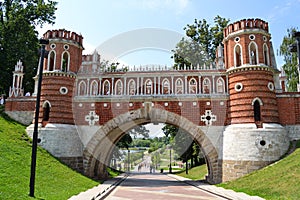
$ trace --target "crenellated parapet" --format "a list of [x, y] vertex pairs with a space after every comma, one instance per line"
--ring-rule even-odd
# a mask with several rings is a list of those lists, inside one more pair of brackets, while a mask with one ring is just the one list
[[268, 22], [266, 22], [263, 20], [256, 18], [258, 19], [244, 19], [233, 23], [229, 25], [225, 28], [223, 34], [224, 32], [224, 38], [225, 38], [229, 35], [235, 32], [241, 31], [247, 29], [260, 29], [268, 33], [269, 31], [269, 29]]
[[64, 29], [61, 29], [57, 30], [49, 30], [45, 33], [43, 35], [44, 39], [61, 39], [70, 40], [74, 42], [80, 44], [78, 45], [82, 46], [83, 38], [83, 36], [74, 32], [68, 31]]

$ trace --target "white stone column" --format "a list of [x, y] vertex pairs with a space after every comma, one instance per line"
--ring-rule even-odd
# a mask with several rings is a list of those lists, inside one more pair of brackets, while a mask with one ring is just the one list
[[202, 88], [201, 81], [201, 76], [198, 76], [198, 88], [199, 94], [202, 94], [202, 90], [201, 92]]
[[124, 77], [124, 81], [123, 85], [124, 89], [123, 87], [124, 95], [127, 95], [126, 89], [127, 87], [127, 77]]
[[187, 89], [188, 84], [187, 81], [187, 76], [185, 76], [184, 79], [185, 79], [184, 82], [185, 86], [184, 84], [184, 91], [185, 89], [184, 94], [188, 94]]
[[212, 94], [215, 94], [215, 76], [213, 74], [212, 79]]
[[99, 89], [98, 95], [101, 96], [102, 94], [102, 79], [103, 78], [99, 77], [99, 86], [98, 91]]
[[111, 91], [110, 95], [114, 95], [114, 77], [112, 77], [111, 90]]
[[90, 94], [90, 79], [88, 77], [87, 82], [87, 87], [86, 96], [89, 96]]

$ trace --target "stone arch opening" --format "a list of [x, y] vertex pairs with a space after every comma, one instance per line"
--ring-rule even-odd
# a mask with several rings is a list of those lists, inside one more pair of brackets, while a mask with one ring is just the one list
[[84, 171], [85, 174], [90, 177], [106, 178], [106, 167], [109, 163], [114, 145], [123, 135], [127, 131], [138, 125], [150, 123], [167, 123], [181, 128], [191, 135], [194, 140], [198, 143], [204, 155], [206, 161], [208, 172], [206, 179], [208, 182], [213, 184], [222, 182], [222, 164], [218, 154], [217, 150], [209, 139], [201, 129], [196, 125], [180, 115], [160, 109], [151, 107], [151, 102], [146, 102], [144, 108], [142, 108], [122, 114], [112, 119], [102, 126], [95, 134], [86, 146], [83, 153]]

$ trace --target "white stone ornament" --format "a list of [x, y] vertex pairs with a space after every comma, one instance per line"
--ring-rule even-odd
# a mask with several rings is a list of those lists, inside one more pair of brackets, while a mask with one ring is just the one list
[[85, 116], [85, 122], [86, 120], [89, 124], [91, 126], [95, 125], [96, 124], [94, 123], [99, 121], [99, 116], [94, 112], [96, 111], [90, 111], [88, 115]]
[[206, 114], [201, 116], [201, 121], [206, 122], [204, 123], [208, 126], [212, 125], [212, 121], [213, 122], [217, 121], [217, 116], [215, 115], [213, 115], [211, 110], [206, 110], [205, 113]]

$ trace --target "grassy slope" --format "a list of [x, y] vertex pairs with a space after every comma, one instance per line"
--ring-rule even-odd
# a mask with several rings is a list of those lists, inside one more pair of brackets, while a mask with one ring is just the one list
[[[256, 195], [262, 197], [266, 199], [275, 200], [281, 200], [285, 199], [292, 200], [296, 200], [300, 199], [300, 142], [298, 143], [296, 151], [291, 154], [283, 159], [267, 167], [260, 170], [254, 172], [239, 179], [230, 182], [224, 183], [217, 185], [219, 186], [239, 192], [244, 192], [251, 195]], [[204, 179], [204, 177], [207, 172], [207, 165], [201, 165], [203, 166], [196, 167], [189, 170], [189, 174], [187, 176], [184, 171], [180, 173], [175, 173], [180, 176], [181, 176], [195, 180], [199, 180]]]
[[239, 191], [254, 195], [257, 195], [266, 199], [273, 199], [271, 200], [280, 199], [300, 199], [300, 150], [299, 148], [290, 155], [276, 163], [265, 168], [252, 173], [248, 175], [237, 180], [226, 183], [220, 184], [221, 187], [232, 189], [236, 191]]
[[[0, 183], [0, 199], [32, 199], [28, 196], [29, 192], [29, 186], [31, 155], [31, 144], [25, 132], [25, 127], [17, 123], [4, 118], [0, 115]], [[85, 177], [63, 165], [40, 147], [37, 153], [37, 163], [35, 191], [35, 196], [39, 199], [58, 199], [60, 200], [67, 199], [73, 195], [99, 184], [96, 182]]]
[[178, 173], [175, 174], [186, 178], [188, 178], [194, 180], [201, 180], [205, 179], [205, 177], [207, 174], [207, 166], [205, 165], [200, 165], [202, 166], [198, 166], [193, 168], [188, 171], [188, 174], [186, 174], [185, 170]]

